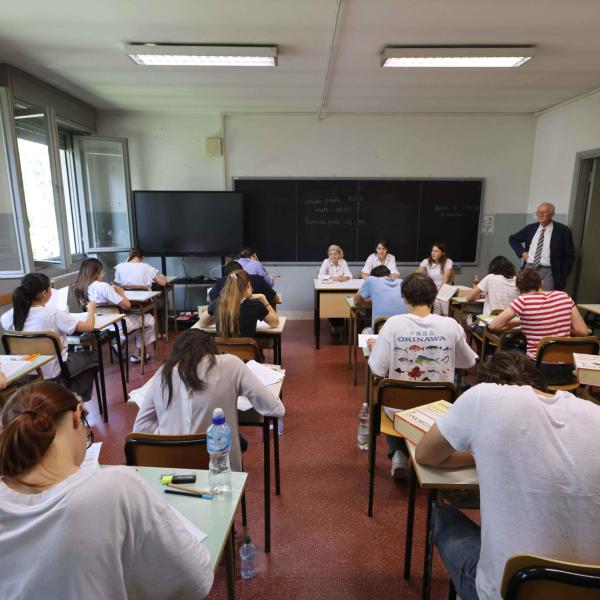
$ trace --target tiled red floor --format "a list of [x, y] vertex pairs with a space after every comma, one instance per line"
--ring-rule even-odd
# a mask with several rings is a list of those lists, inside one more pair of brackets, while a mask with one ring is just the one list
[[[347, 347], [331, 341], [323, 325], [321, 350], [313, 347], [312, 321], [288, 321], [283, 339], [283, 365], [286, 370], [283, 394], [287, 412], [281, 444], [282, 496], [272, 495], [272, 548], [269, 556], [263, 552], [262, 452], [260, 430], [246, 427], [243, 432], [251, 444], [243, 460], [248, 473], [248, 532], [258, 547], [257, 576], [251, 581], [236, 580], [237, 597], [241, 599], [329, 599], [334, 600], [420, 598], [424, 540], [425, 496], [418, 492], [414, 536], [412, 578], [406, 582], [402, 577], [406, 508], [406, 486], [391, 481], [383, 438], [378, 444], [374, 518], [367, 517], [368, 480], [367, 453], [357, 449], [356, 436], [359, 409], [364, 396], [364, 369], [360, 369], [359, 386], [353, 386], [347, 363]], [[107, 368], [110, 424], [104, 426], [94, 403], [90, 403], [92, 423], [97, 439], [104, 442], [101, 455], [102, 464], [123, 464], [123, 439], [130, 429], [138, 408], [124, 404], [116, 364]], [[447, 598], [447, 574], [436, 556], [431, 599]], [[131, 368], [130, 390], [140, 386], [161, 363], [153, 357], [143, 378], [138, 365]], [[226, 599], [224, 570], [220, 567], [209, 599]], [[161, 342], [161, 359], [167, 356], [168, 344]], [[237, 535], [243, 534], [240, 516], [236, 520]]]

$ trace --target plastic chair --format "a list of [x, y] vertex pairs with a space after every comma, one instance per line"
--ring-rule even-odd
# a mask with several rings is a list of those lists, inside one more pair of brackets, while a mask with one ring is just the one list
[[546, 368], [553, 366], [563, 367], [569, 374], [565, 374], [564, 381], [553, 382], [547, 386], [549, 391], [556, 391], [560, 390], [573, 391], [579, 387], [579, 383], [575, 374], [573, 374], [574, 364], [573, 353], [578, 353], [596, 355], [600, 353], [600, 344], [596, 336], [586, 336], [584, 337], [544, 337], [538, 343], [536, 359], [536, 367], [543, 370]]
[[501, 586], [501, 595], [504, 600], [600, 600], [600, 565], [589, 565], [566, 562], [530, 555], [514, 555], [509, 558], [506, 563]]
[[35, 353], [48, 356], [55, 356], [58, 362], [61, 374], [59, 378], [67, 387], [81, 374], [87, 371], [93, 371], [94, 381], [99, 410], [104, 418], [104, 422], [108, 422], [108, 411], [106, 399], [100, 392], [98, 377], [99, 370], [97, 366], [89, 367], [72, 375], [62, 357], [61, 346], [61, 340], [55, 332], [48, 331], [44, 332], [5, 331], [2, 335], [2, 342], [4, 349], [7, 354], [27, 355]]

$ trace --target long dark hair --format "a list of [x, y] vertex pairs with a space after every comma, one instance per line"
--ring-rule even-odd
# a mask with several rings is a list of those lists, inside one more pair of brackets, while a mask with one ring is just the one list
[[171, 350], [171, 355], [164, 365], [161, 376], [162, 384], [167, 386], [168, 394], [167, 407], [171, 405], [173, 391], [172, 376], [173, 369], [177, 366], [180, 378], [189, 392], [200, 391], [206, 388], [206, 383], [199, 379], [197, 372], [198, 364], [205, 356], [209, 356], [209, 369], [215, 365], [216, 361], [217, 348], [211, 336], [204, 332], [197, 329], [188, 329], [179, 335], [176, 339]]
[[[442, 275], [444, 274], [445, 266], [448, 257], [446, 244], [442, 242], [436, 242], [432, 244], [431, 250], [435, 247], [437, 247], [442, 253], [440, 258], [438, 261]], [[431, 251], [428, 258], [428, 263], [430, 267], [435, 263], [431, 257]]]
[[88, 258], [83, 261], [80, 267], [77, 279], [72, 286], [73, 291], [76, 298], [79, 303], [84, 307], [88, 302], [88, 288], [90, 284], [97, 280], [104, 269], [103, 265], [100, 260], [93, 258]]
[[497, 350], [489, 362], [481, 364], [478, 369], [476, 377], [476, 383], [492, 383], [508, 385], [529, 385], [541, 391], [546, 391], [547, 384], [543, 374], [537, 369], [532, 361], [523, 353], [512, 351], [503, 351]]
[[501, 275], [508, 279], [514, 278], [516, 274], [516, 270], [514, 264], [504, 256], [500, 255], [493, 258], [489, 264], [488, 270], [488, 274]]
[[44, 273], [29, 273], [22, 278], [21, 283], [14, 291], [12, 295], [13, 311], [13, 326], [16, 331], [22, 331], [27, 318], [33, 301], [35, 301], [40, 293], [47, 290], [51, 285], [50, 279]]
[[18, 480], [19, 476], [25, 474], [39, 463], [48, 450], [55, 437], [58, 423], [65, 413], [76, 410], [79, 402], [72, 392], [58, 383], [47, 381], [23, 386], [12, 395], [4, 407], [1, 418], [2, 428], [0, 432], [0, 475]]
[[231, 272], [228, 276], [221, 292], [217, 310], [217, 328], [220, 335], [226, 337], [236, 337], [240, 336], [239, 321], [241, 303], [244, 299], [247, 288], [251, 281], [248, 275], [244, 270]]

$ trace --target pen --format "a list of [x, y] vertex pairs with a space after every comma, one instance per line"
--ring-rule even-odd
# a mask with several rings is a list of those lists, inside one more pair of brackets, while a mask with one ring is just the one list
[[203, 499], [212, 501], [213, 497], [208, 495], [183, 491], [172, 489], [165, 489], [163, 493], [178, 495], [194, 497]]
[[170, 482], [166, 485], [168, 487], [192, 493], [201, 494], [212, 496], [213, 495], [211, 490], [205, 490], [184, 486], [179, 484], [175, 484]]

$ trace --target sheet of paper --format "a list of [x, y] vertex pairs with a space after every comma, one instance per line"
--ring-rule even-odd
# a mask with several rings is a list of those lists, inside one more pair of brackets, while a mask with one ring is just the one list
[[31, 363], [27, 361], [16, 360], [12, 360], [1, 356], [0, 361], [0, 369], [4, 374], [9, 379], [12, 375], [29, 367], [31, 368]]
[[394, 420], [394, 414], [401, 411], [398, 409], [383, 406], [384, 410], [384, 411], [387, 417], [393, 422]]
[[359, 334], [358, 337], [358, 346], [361, 348], [368, 348], [368, 346], [367, 342], [370, 338], [376, 340], [379, 336], [375, 334]]
[[80, 468], [86, 468], [90, 469], [99, 468], [99, 456], [102, 445], [102, 442], [97, 442], [87, 449], [85, 456]]
[[66, 287], [55, 289], [57, 288], [52, 288], [52, 293], [50, 298], [46, 305], [46, 307], [54, 308], [58, 310], [64, 311], [68, 311], [68, 286], [64, 286]]
[[262, 320], [258, 320], [257, 323], [256, 329], [259, 330], [264, 330], [271, 329], [271, 326], [264, 321]]
[[238, 396], [237, 401], [237, 409], [244, 412], [249, 410], [253, 408], [251, 403], [247, 397], [245, 396]]
[[255, 374], [264, 385], [267, 386], [277, 383], [283, 379], [283, 375], [280, 371], [268, 367], [253, 360], [246, 362], [246, 367]]
[[160, 295], [160, 292], [145, 291], [139, 290], [125, 290], [125, 296], [130, 300], [144, 301], [157, 296]]
[[[172, 506], [169, 507], [173, 510], [187, 531], [196, 539], [200, 542], [207, 538], [207, 534], [205, 533], [194, 524], [184, 515], [180, 511], [176, 509]], [[201, 500], [195, 500], [198, 501], [203, 501]]]
[[455, 295], [458, 290], [458, 286], [452, 286], [448, 284], [444, 284], [440, 288], [436, 297], [438, 300], [448, 301]]

